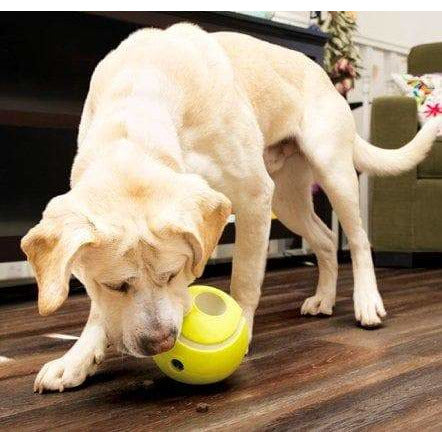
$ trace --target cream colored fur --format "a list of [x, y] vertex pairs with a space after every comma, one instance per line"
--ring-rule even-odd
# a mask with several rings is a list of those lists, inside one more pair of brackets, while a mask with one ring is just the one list
[[236, 239], [230, 292], [240, 303], [251, 329], [264, 274], [272, 209], [290, 229], [306, 238], [319, 259], [319, 280], [315, 295], [307, 299], [302, 306], [302, 314], [332, 314], [336, 293], [337, 261], [333, 234], [313, 212], [311, 185], [316, 180], [327, 193], [348, 238], [353, 259], [355, 316], [364, 326], [376, 326], [386, 313], [377, 289], [369, 243], [359, 217], [357, 176], [354, 167], [377, 173], [396, 173], [414, 166], [424, 155], [434, 137], [434, 128], [424, 129], [416, 139], [400, 151], [380, 151], [357, 137], [351, 112], [344, 99], [337, 93], [324, 71], [304, 55], [237, 33], [209, 34], [190, 24], [178, 24], [164, 31], [154, 29], [137, 31], [101, 61], [92, 77], [78, 133], [78, 152], [72, 170], [71, 191], [50, 201], [41, 222], [26, 235], [21, 244], [34, 268], [39, 288], [39, 310], [46, 315], [58, 309], [67, 297], [69, 277], [73, 273], [85, 286], [92, 301], [90, 318], [78, 342], [61, 358], [44, 365], [35, 382], [35, 391], [58, 390], [79, 385], [96, 369], [109, 342], [124, 352], [140, 357], [169, 349], [180, 330], [182, 317], [189, 305], [187, 287], [201, 273], [220, 236], [232, 208], [236, 215]]
[[354, 151], [354, 159], [355, 167], [359, 170], [370, 174], [381, 175], [396, 175], [407, 171], [413, 168], [425, 158], [430, 150], [438, 131], [439, 124], [441, 124], [441, 118], [434, 118], [427, 123], [418, 133], [414, 139], [404, 146], [398, 149], [381, 149], [374, 146], [356, 135], [356, 141]]

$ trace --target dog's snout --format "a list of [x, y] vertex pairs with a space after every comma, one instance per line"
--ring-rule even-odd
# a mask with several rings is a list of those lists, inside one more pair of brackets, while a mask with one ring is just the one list
[[174, 346], [178, 332], [176, 328], [173, 328], [166, 331], [160, 331], [146, 335], [141, 336], [138, 340], [138, 345], [140, 352], [146, 355], [153, 355], [165, 352], [169, 350]]
[[165, 352], [169, 350], [174, 346], [176, 338], [176, 336], [170, 335], [169, 336], [160, 342], [156, 343], [153, 348], [154, 352], [154, 354], [157, 354]]

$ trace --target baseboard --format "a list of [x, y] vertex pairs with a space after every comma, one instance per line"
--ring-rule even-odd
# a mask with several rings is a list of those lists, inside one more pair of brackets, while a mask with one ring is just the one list
[[374, 263], [376, 267], [395, 267], [406, 268], [429, 267], [434, 267], [438, 268], [442, 267], [442, 252], [399, 252], [373, 251]]
[[413, 268], [413, 254], [410, 252], [373, 252], [374, 263], [376, 267], [392, 267]]

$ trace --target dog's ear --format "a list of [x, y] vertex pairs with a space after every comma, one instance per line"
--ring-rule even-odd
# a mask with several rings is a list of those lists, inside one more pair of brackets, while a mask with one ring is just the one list
[[151, 226], [158, 235], [165, 238], [178, 235], [184, 238], [190, 245], [193, 251], [193, 258], [191, 268], [192, 272], [195, 277], [200, 277], [206, 264], [218, 242], [225, 226], [231, 213], [231, 201], [221, 193], [213, 190], [205, 182], [203, 186], [198, 185], [198, 190], [192, 192], [189, 187], [186, 188], [188, 195], [183, 197], [181, 210], [176, 203], [174, 213], [169, 212], [169, 216], [165, 219], [167, 212], [163, 214], [162, 221], [155, 227]]
[[53, 199], [48, 205], [39, 224], [32, 228], [21, 241], [21, 246], [27, 257], [33, 269], [38, 285], [38, 307], [41, 315], [49, 315], [58, 309], [67, 298], [69, 290], [69, 282], [73, 263], [82, 247], [95, 241], [94, 230], [92, 225], [85, 216], [75, 212], [69, 193]]
[[194, 220], [189, 224], [187, 229], [183, 233], [185, 237], [192, 247], [194, 256], [192, 268], [192, 272], [196, 278], [201, 276], [208, 260], [216, 247], [231, 213], [231, 202], [222, 194], [212, 190], [209, 194], [205, 195], [198, 203], [198, 213], [194, 215]]

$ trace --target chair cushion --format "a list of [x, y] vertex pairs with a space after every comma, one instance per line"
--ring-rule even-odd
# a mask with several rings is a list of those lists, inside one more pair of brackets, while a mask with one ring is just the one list
[[442, 180], [438, 179], [422, 179], [416, 181], [416, 186], [414, 196], [413, 224], [414, 238], [414, 250], [419, 251], [442, 251], [442, 231], [440, 227], [442, 216]]
[[415, 75], [420, 75], [432, 73], [442, 72], [442, 42], [438, 43], [433, 43], [416, 46], [411, 49], [408, 58], [408, 73]]
[[442, 179], [442, 138], [438, 138], [435, 142], [429, 155], [422, 163], [418, 165], [417, 171], [417, 175], [419, 179], [431, 178], [436, 179]]

